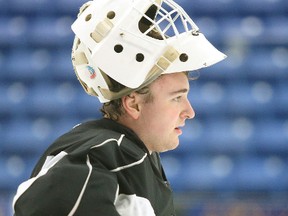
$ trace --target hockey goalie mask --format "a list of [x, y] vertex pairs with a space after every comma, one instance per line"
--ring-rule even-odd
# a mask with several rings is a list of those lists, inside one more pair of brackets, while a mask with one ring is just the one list
[[[150, 83], [162, 74], [195, 70], [212, 65], [224, 59], [226, 56], [211, 45], [191, 19], [181, 7], [172, 0], [96, 0], [85, 3], [81, 8], [77, 20], [72, 24], [72, 29], [76, 35], [72, 51], [72, 61], [77, 77], [87, 93], [94, 96], [97, 96], [102, 103], [119, 98]], [[111, 79], [121, 84], [125, 87], [119, 91], [115, 91], [111, 90]]]

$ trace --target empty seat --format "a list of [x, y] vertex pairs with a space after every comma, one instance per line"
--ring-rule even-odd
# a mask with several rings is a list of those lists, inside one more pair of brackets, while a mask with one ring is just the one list
[[31, 45], [35, 46], [48, 47], [53, 47], [57, 48], [66, 47], [70, 47], [71, 48], [73, 41], [73, 37], [71, 27], [70, 27], [73, 21], [74, 20], [70, 17], [40, 17], [37, 19], [33, 20], [33, 22], [31, 22], [28, 41]]
[[11, 154], [16, 154], [24, 156], [28, 154], [29, 155], [41, 155], [48, 146], [58, 137], [72, 129], [76, 125], [84, 121], [84, 120], [76, 117], [72, 118], [69, 118], [66, 116], [55, 118], [46, 118], [42, 116], [34, 119], [15, 118], [8, 121], [5, 125], [1, 125], [1, 129], [3, 132], [2, 136], [1, 151], [2, 152], [8, 155]]
[[100, 110], [102, 106], [102, 105], [96, 97], [92, 96], [89, 95], [85, 93], [81, 86], [77, 83], [78, 85], [77, 91], [76, 98], [73, 109], [76, 109], [77, 111], [78, 116], [82, 118], [80, 119], [90, 119], [101, 118], [102, 116]]
[[[196, 142], [196, 145], [200, 148], [201, 152], [206, 153], [224, 153], [235, 154], [243, 152], [246, 152], [250, 150], [249, 144], [255, 135], [255, 126], [253, 120], [243, 117], [236, 118], [212, 118], [203, 122], [200, 119], [200, 123], [202, 123], [201, 136], [197, 140], [189, 142]], [[189, 133], [193, 134], [193, 130]]]
[[281, 158], [276, 156], [259, 157], [253, 156], [248, 157], [244, 157], [240, 159], [237, 163], [236, 167], [237, 173], [237, 178], [236, 176], [238, 190], [251, 191], [287, 191], [288, 187], [287, 178], [288, 178], [287, 171], [287, 165], [286, 161]]
[[58, 10], [56, 11], [60, 14], [66, 13], [64, 14], [71, 14], [74, 18], [76, 15], [79, 11], [79, 9], [82, 5], [83, 4], [87, 2], [86, 0], [71, 1], [67, 0], [58, 0], [57, 2], [53, 2], [54, 8], [54, 10]]
[[22, 82], [16, 81], [17, 82], [8, 83], [8, 82], [1, 84], [0, 91], [1, 91], [0, 110], [0, 114], [3, 115], [3, 118], [6, 118], [10, 116], [14, 116], [25, 115], [26, 111], [25, 107], [28, 101], [28, 88], [26, 84]]
[[287, 119], [282, 119], [267, 117], [268, 118], [264, 118], [257, 120], [255, 127], [256, 131], [255, 132], [256, 136], [255, 134], [252, 144], [251, 142], [251, 147], [255, 152], [276, 154], [279, 155], [286, 155], [288, 152], [288, 144], [287, 146], [288, 139], [288, 123]]
[[0, 3], [0, 14], [4, 14], [8, 12], [9, 6], [9, 2], [7, 1], [1, 0]]
[[288, 115], [288, 96], [287, 91], [288, 93], [287, 76], [286, 79], [279, 80], [279, 83], [277, 87], [276, 88], [277, 90], [275, 94], [276, 100], [276, 102], [274, 106], [275, 107], [275, 111], [276, 109], [280, 115], [282, 114], [284, 118]]
[[51, 78], [58, 80], [62, 80], [65, 82], [69, 81], [68, 80], [76, 83], [77, 82], [77, 77], [75, 73], [72, 65], [71, 56], [71, 50], [65, 49], [60, 49], [53, 51], [51, 50], [50, 55], [51, 53], [51, 66], [50, 64], [51, 69], [50, 74]]
[[221, 190], [235, 190], [234, 164], [233, 160], [229, 157], [224, 155], [210, 155], [209, 157], [206, 155], [199, 155], [193, 154], [189, 157], [183, 157], [179, 158], [171, 156], [165, 156], [165, 152], [162, 156], [163, 165], [167, 173], [167, 177], [171, 184], [174, 190], [179, 191], [184, 191], [188, 192], [194, 190], [198, 191]]
[[27, 33], [29, 28], [28, 24], [29, 22], [25, 16], [18, 15], [14, 17], [12, 16], [7, 16], [9, 15], [3, 16], [1, 13], [0, 20], [0, 46], [3, 47], [18, 47], [27, 45], [27, 41], [28, 37]]
[[[286, 75], [284, 59], [285, 57], [285, 46], [278, 46], [280, 47], [272, 48], [260, 48], [251, 50], [246, 54], [242, 69], [241, 73], [245, 73], [246, 77], [250, 77], [254, 79], [265, 80], [275, 80], [276, 76], [278, 78], [285, 77]], [[286, 50], [286, 57], [288, 56], [288, 52]]]
[[44, 150], [45, 140], [43, 140], [43, 136], [37, 134], [37, 130], [42, 129], [41, 133], [44, 134], [46, 139], [50, 133], [51, 128], [47, 125], [45, 129], [43, 126], [37, 129], [34, 121], [29, 119], [22, 119], [16, 118], [7, 122], [4, 129], [5, 133], [3, 142], [1, 146], [3, 152], [10, 154], [16, 153], [21, 154], [36, 154]]
[[46, 0], [37, 0], [39, 1], [32, 0], [28, 0], [24, 2], [20, 0], [12, 0], [10, 1], [9, 2], [9, 10], [10, 14], [24, 14], [28, 16], [30, 15], [41, 14], [51, 14], [55, 13], [54, 6], [53, 2]]
[[287, 10], [287, 6], [285, 3], [284, 5], [282, 1], [267, 1], [255, 0], [251, 1], [247, 0], [242, 1], [238, 2], [238, 7], [242, 12], [244, 14], [250, 14], [252, 13], [262, 15], [262, 14], [271, 13], [269, 14], [275, 13], [273, 14], [283, 13]]
[[[204, 114], [206, 115], [209, 114], [213, 115], [214, 114], [222, 114], [224, 111], [226, 114], [227, 104], [227, 99], [228, 99], [225, 85], [224, 84], [220, 82], [207, 80], [208, 81], [202, 80], [201, 74], [199, 80], [193, 81], [190, 82], [190, 92], [188, 95], [189, 100], [195, 111], [196, 112], [196, 116]], [[201, 73], [205, 73], [207, 72], [203, 72]]]
[[[190, 16], [201, 15], [205, 14], [206, 15], [215, 15], [215, 16], [220, 14], [224, 16], [228, 14], [235, 14], [241, 13], [241, 11], [236, 9], [238, 9], [238, 2], [234, 1], [216, 1], [210, 0], [200, 1], [202, 0], [193, 1], [193, 5], [189, 2], [184, 0], [180, 0], [179, 3], [186, 9]], [[209, 7], [206, 6], [209, 5]]]
[[243, 83], [237, 82], [231, 83], [228, 88], [228, 92], [229, 102], [226, 107], [233, 113], [236, 114], [243, 114], [264, 115], [268, 111], [272, 111], [274, 106], [274, 97], [273, 99], [274, 92], [274, 88], [270, 83], [266, 82], [258, 81], [260, 82], [241, 82]]
[[[276, 45], [282, 45], [287, 46], [288, 38], [288, 31], [287, 27], [288, 23], [287, 13], [288, 9], [288, 5], [287, 2], [284, 7], [283, 5], [282, 9], [286, 10], [286, 13], [284, 10], [282, 14], [280, 13], [277, 14], [277, 16], [272, 16], [269, 18], [267, 18], [265, 23], [267, 26], [267, 31], [271, 32], [271, 34], [267, 34], [265, 35], [266, 41], [266, 43], [270, 43]], [[283, 2], [280, 3], [283, 4]]]
[[76, 76], [73, 70], [71, 59], [71, 51], [67, 50], [57, 50], [42, 48], [32, 49], [20, 48], [7, 52], [7, 56], [3, 57], [3, 67], [7, 71], [2, 76], [6, 79], [11, 80], [15, 80], [36, 81], [53, 81], [62, 80], [65, 82], [71, 80], [76, 82], [77, 80]]
[[256, 192], [257, 191], [285, 191], [288, 187], [287, 180], [288, 176], [286, 167], [288, 163], [284, 159], [275, 155], [259, 156], [249, 154], [234, 158], [231, 156], [223, 154], [207, 155], [201, 155], [191, 154], [190, 157], [176, 157], [172, 154], [165, 156], [165, 152], [162, 156], [163, 165], [166, 171], [167, 176], [176, 191], [223, 191], [239, 192], [244, 191]]
[[48, 73], [49, 69], [49, 65], [51, 62], [51, 57], [49, 51], [44, 49], [28, 49], [25, 48], [21, 49], [15, 49], [8, 53], [6, 65], [6, 72], [3, 76], [8, 78], [6, 79], [30, 81], [39, 80], [43, 80], [48, 79], [50, 74]]
[[15, 191], [15, 194], [17, 188], [19, 184], [28, 179], [37, 160], [37, 158], [33, 157], [30, 156], [26, 158], [21, 156], [15, 155], [11, 155], [7, 156], [1, 155], [0, 160], [0, 173], [1, 171], [0, 180], [0, 190], [8, 190]]

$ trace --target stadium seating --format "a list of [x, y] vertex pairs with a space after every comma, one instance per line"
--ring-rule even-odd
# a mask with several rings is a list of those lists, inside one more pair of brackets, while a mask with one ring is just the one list
[[[288, 83], [288, 1], [280, 0], [176, 0], [193, 18], [201, 30], [213, 44], [229, 56], [226, 60], [210, 68], [201, 69], [199, 78], [190, 82], [189, 98], [197, 116], [192, 120], [187, 121], [177, 149], [161, 155], [167, 176], [177, 194], [200, 192], [232, 193], [234, 198], [245, 191], [266, 194], [284, 193], [288, 196]], [[18, 185], [29, 177], [35, 163], [45, 148], [59, 136], [77, 124], [87, 120], [101, 117], [99, 111], [101, 104], [94, 98], [85, 94], [77, 80], [71, 64], [71, 48], [73, 41], [73, 35], [70, 27], [84, 0], [60, 0], [51, 2], [47, 0], [0, 0], [0, 153], [0, 215], [11, 214], [5, 200], [5, 208], [2, 200], [11, 199]], [[190, 205], [190, 214], [202, 216], [200, 209], [194, 211]]]

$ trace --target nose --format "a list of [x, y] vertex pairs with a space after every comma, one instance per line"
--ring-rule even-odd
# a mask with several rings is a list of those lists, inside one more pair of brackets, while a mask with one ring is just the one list
[[186, 101], [184, 109], [181, 115], [182, 115], [182, 118], [187, 119], [193, 119], [195, 116], [195, 112], [189, 100], [187, 98]]

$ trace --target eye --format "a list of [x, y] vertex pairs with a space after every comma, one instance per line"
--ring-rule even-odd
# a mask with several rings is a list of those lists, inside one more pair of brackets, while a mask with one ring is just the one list
[[181, 100], [182, 96], [178, 96], [172, 99], [175, 101], [178, 102]]

